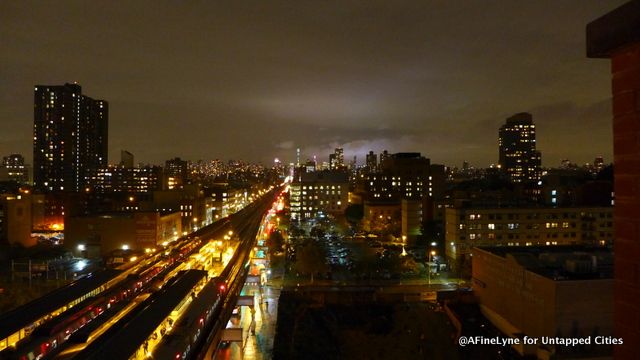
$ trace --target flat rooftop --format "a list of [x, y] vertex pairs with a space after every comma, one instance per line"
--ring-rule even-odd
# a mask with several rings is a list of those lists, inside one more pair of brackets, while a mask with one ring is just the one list
[[581, 245], [571, 245], [569, 246], [503, 246], [495, 247], [481, 246], [476, 248], [504, 258], [511, 258], [527, 270], [537, 274], [557, 281], [572, 280], [613, 279], [613, 251], [607, 247], [597, 247]]

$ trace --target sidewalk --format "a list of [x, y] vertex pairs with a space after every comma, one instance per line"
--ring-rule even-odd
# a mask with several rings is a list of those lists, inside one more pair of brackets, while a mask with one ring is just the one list
[[243, 329], [243, 343], [232, 343], [225, 348], [219, 348], [214, 359], [237, 360], [267, 360], [272, 358], [274, 341], [277, 321], [278, 304], [281, 290], [283, 286], [284, 270], [284, 258], [279, 261], [275, 261], [275, 267], [270, 267], [271, 274], [266, 285], [260, 287], [256, 285], [245, 285], [242, 291], [242, 295], [253, 295], [255, 308], [254, 318], [252, 323], [251, 308], [244, 306], [240, 308], [240, 320], [235, 322], [236, 326], [241, 325]]
[[[244, 286], [243, 295], [254, 295], [255, 308], [254, 323], [252, 323], [251, 312], [250, 308], [246, 307], [241, 308], [240, 323], [243, 329], [243, 343], [232, 343], [226, 348], [219, 349], [216, 355], [215, 359], [242, 360], [266, 360], [272, 358], [273, 346], [277, 321], [278, 302], [281, 289], [281, 281], [276, 281], [277, 284], [263, 286], [261, 291], [258, 286]], [[254, 330], [254, 335], [252, 332], [252, 327]]]

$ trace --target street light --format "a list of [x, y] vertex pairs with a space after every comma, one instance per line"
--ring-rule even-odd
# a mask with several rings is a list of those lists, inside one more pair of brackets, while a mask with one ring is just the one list
[[431, 267], [432, 257], [435, 257], [437, 251], [433, 250], [431, 251], [430, 251], [428, 259], [428, 284], [431, 284]]
[[405, 249], [406, 239], [406, 235], [402, 235], [402, 251], [401, 256], [403, 256], [403, 257], [407, 255], [407, 253]]

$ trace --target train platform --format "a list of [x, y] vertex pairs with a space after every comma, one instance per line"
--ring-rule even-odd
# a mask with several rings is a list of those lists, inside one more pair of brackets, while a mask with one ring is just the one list
[[254, 322], [251, 321], [251, 310], [247, 307], [240, 308], [240, 318], [237, 324], [243, 328], [243, 343], [235, 342], [231, 343], [227, 346], [220, 346], [216, 354], [215, 359], [232, 360], [266, 360], [272, 358], [273, 344], [275, 334], [277, 319], [278, 304], [281, 288], [278, 286], [263, 286], [261, 290], [258, 286], [246, 286], [243, 290], [243, 295], [254, 295], [255, 315]]

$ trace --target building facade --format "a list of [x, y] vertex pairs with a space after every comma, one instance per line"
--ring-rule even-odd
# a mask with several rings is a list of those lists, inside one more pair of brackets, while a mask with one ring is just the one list
[[640, 1], [629, 1], [588, 24], [586, 30], [587, 56], [593, 58], [610, 58], [613, 126], [613, 137], [615, 205], [614, 215], [615, 231], [615, 256], [616, 270], [614, 292], [614, 315], [616, 336], [624, 338], [624, 344], [616, 346], [614, 351], [615, 359], [638, 359], [637, 345], [640, 341], [640, 330], [637, 319], [640, 318], [640, 303], [637, 295], [640, 291], [640, 195], [638, 188], [638, 180], [640, 176], [640, 148], [637, 141], [640, 135], [640, 53]]
[[366, 175], [365, 182], [365, 190], [367, 199], [371, 201], [395, 202], [399, 203], [401, 199], [420, 200], [427, 196], [437, 198], [441, 197], [444, 192], [444, 183], [445, 179], [444, 166], [430, 163], [429, 159], [424, 157], [419, 153], [398, 153], [387, 156], [384, 161], [380, 163], [380, 172]]
[[333, 154], [330, 154], [329, 159], [329, 169], [332, 170], [339, 170], [344, 168], [345, 167], [344, 158], [344, 152], [343, 148], [336, 148]]
[[128, 168], [134, 167], [134, 155], [130, 152], [126, 150], [121, 150], [121, 160], [119, 164], [121, 166], [126, 167], [130, 167]]
[[30, 184], [28, 167], [26, 166], [24, 158], [21, 154], [12, 154], [3, 158], [2, 167], [0, 170], [0, 180], [14, 181], [20, 185], [26, 184]]
[[65, 226], [64, 232], [65, 238], [64, 245], [67, 249], [80, 256], [97, 257], [104, 257], [116, 250], [125, 250], [142, 251], [146, 248], [151, 248], [159, 246], [166, 242], [175, 241], [182, 233], [182, 224], [181, 217], [179, 212], [162, 213], [158, 212], [126, 212], [95, 216], [70, 217]]
[[377, 159], [377, 155], [373, 151], [369, 151], [369, 152], [366, 156], [366, 170], [368, 173], [372, 173], [377, 171], [378, 164]]
[[164, 171], [165, 177], [165, 181], [166, 189], [170, 190], [175, 189], [179, 189], [183, 187], [187, 183], [188, 173], [188, 162], [179, 158], [175, 158], [166, 161]]
[[[472, 286], [482, 312], [505, 336], [520, 339], [524, 336], [538, 339], [538, 345], [514, 346], [515, 350], [528, 358], [546, 359], [572, 357], [566, 355], [583, 355], [579, 358], [602, 358], [611, 353], [611, 345], [597, 346], [596, 337], [611, 337], [613, 333], [613, 254], [607, 248], [572, 247], [482, 247], [473, 249]], [[591, 338], [591, 346], [554, 346], [541, 344], [544, 338]]]
[[302, 173], [298, 179], [291, 184], [291, 196], [290, 200], [291, 206], [291, 215], [293, 220], [297, 220], [317, 217], [320, 213], [338, 215], [342, 215], [348, 205], [349, 182], [347, 173], [339, 171], [319, 171], [317, 172]]
[[424, 219], [423, 208], [423, 201], [403, 199], [400, 204], [401, 212], [401, 236], [406, 237], [406, 242], [411, 245], [422, 233], [422, 227]]
[[96, 100], [82, 94], [81, 86], [76, 84], [66, 84], [61, 86], [37, 85], [34, 92], [34, 119], [33, 156], [34, 186], [38, 191], [55, 192], [59, 191], [78, 192], [84, 191], [87, 179], [99, 168], [106, 166], [108, 153], [108, 103], [103, 100]]
[[540, 246], [563, 245], [582, 245], [605, 246], [611, 245], [613, 241], [613, 207], [535, 208], [477, 208], [451, 207], [445, 209], [445, 250], [447, 257], [451, 260], [468, 260], [473, 246]]
[[8, 194], [0, 195], [0, 241], [12, 244], [20, 244], [27, 247], [36, 244], [36, 240], [31, 237], [32, 225], [32, 204], [30, 196]]
[[505, 125], [501, 126], [499, 132], [499, 163], [501, 168], [509, 177], [512, 182], [519, 183], [527, 183], [540, 181], [541, 175], [541, 156], [540, 152], [536, 150], [536, 133], [531, 114], [527, 113], [518, 113], [508, 118]]
[[99, 193], [144, 193], [162, 189], [162, 168], [156, 166], [136, 167], [131, 167], [115, 165], [111, 165], [107, 167], [99, 168], [94, 175], [91, 176], [87, 186]]

